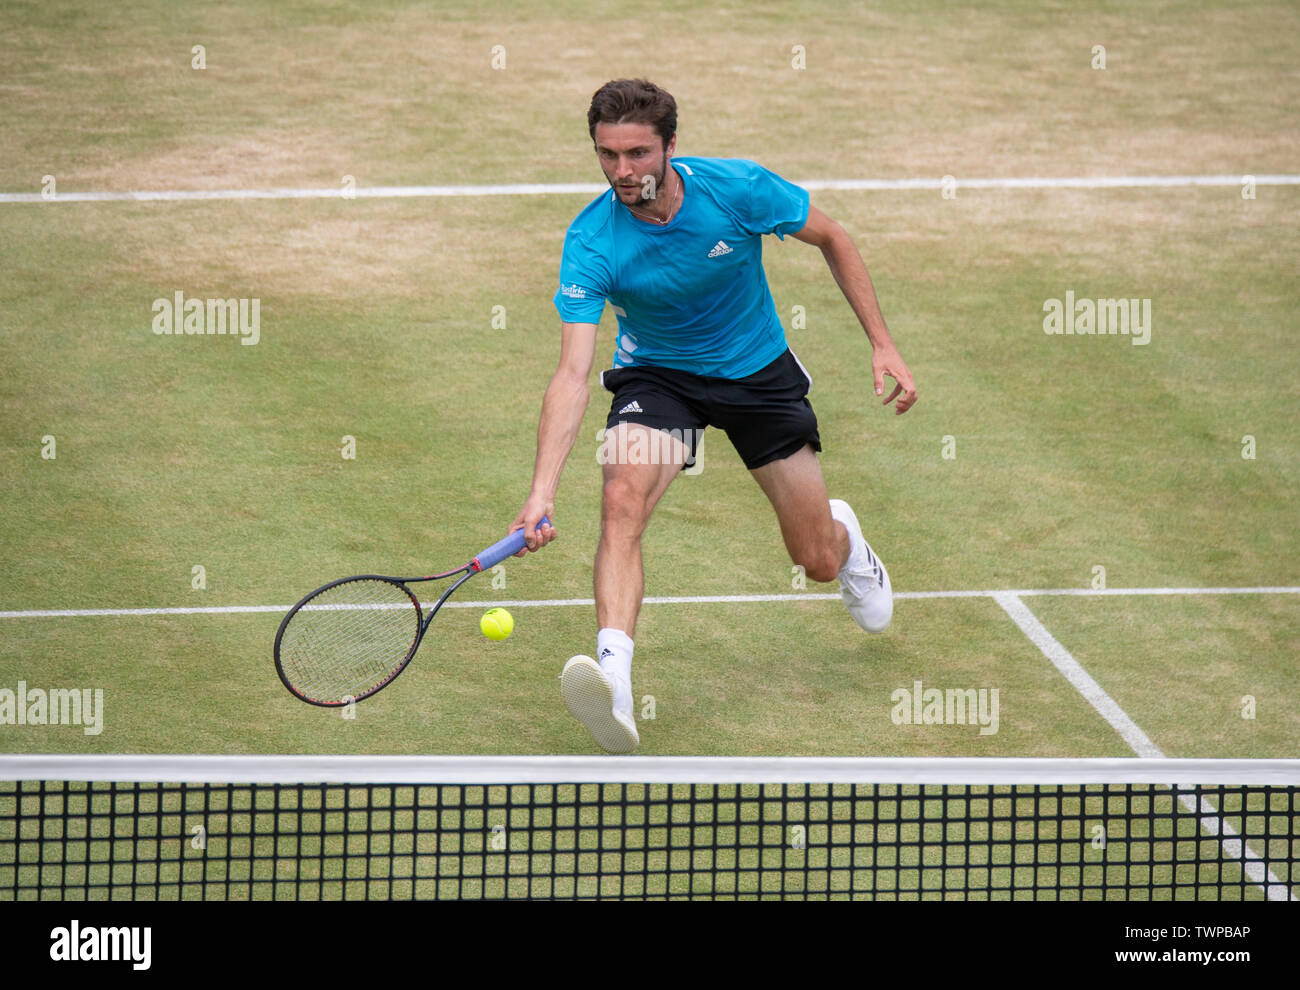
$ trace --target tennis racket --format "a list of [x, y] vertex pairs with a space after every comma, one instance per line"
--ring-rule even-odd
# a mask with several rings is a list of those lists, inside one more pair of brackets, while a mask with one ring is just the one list
[[[360, 575], [333, 581], [312, 592], [291, 608], [279, 627], [274, 644], [275, 667], [283, 684], [296, 697], [312, 705], [338, 707], [370, 697], [391, 683], [413, 659], [435, 615], [450, 595], [474, 575], [497, 564], [525, 548], [525, 534], [522, 528], [483, 550], [460, 569], [423, 577]], [[458, 577], [425, 614], [411, 584]], [[550, 521], [544, 516], [537, 529]]]

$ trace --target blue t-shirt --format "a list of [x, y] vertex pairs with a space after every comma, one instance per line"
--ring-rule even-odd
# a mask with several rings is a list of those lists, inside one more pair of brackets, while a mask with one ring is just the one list
[[619, 330], [614, 368], [637, 365], [673, 368], [707, 376], [738, 378], [753, 374], [782, 355], [788, 348], [762, 266], [762, 235], [796, 233], [807, 224], [809, 193], [749, 160], [682, 157], [671, 162], [684, 184], [683, 201], [672, 221], [662, 226], [636, 219], [618, 200], [612, 188], [588, 205], [568, 228], [560, 270], [560, 287], [553, 299], [563, 322], [598, 323], [607, 299], [618, 318]]

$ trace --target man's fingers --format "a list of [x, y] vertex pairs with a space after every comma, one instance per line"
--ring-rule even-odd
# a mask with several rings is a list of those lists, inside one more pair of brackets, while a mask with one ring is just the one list
[[[895, 381], [896, 385], [891, 393], [881, 404], [887, 405], [898, 398], [895, 408], [895, 413], [900, 414], [907, 411], [916, 401], [916, 391], [909, 372], [904, 367], [897, 373], [889, 367], [884, 367], [881, 372]], [[881, 394], [881, 390], [878, 386], [877, 395]]]
[[548, 522], [542, 525], [539, 530], [535, 520], [526, 530], [525, 539], [526, 548], [522, 553], [535, 551], [543, 547], [556, 537], [556, 532], [553, 526]]
[[525, 552], [536, 551], [542, 545], [541, 538], [534, 525], [527, 525], [525, 528]]
[[542, 525], [540, 529], [535, 529], [531, 534], [532, 539], [531, 549], [539, 549], [549, 543], [555, 538], [556, 534], [553, 526], [549, 522]]
[[903, 396], [898, 402], [895, 409], [896, 415], [904, 413], [910, 409], [916, 401], [917, 395], [914, 388], [909, 387]]
[[536, 551], [542, 545], [537, 534], [532, 531], [525, 532], [525, 544], [524, 548], [517, 552], [514, 556], [519, 557], [524, 557], [527, 553]]
[[550, 515], [550, 511], [544, 511], [537, 514], [536, 518], [528, 518], [528, 513], [522, 512], [508, 528], [508, 533], [513, 533], [523, 528], [524, 532], [525, 547], [513, 556], [521, 557], [530, 552], [534, 552], [544, 546], [556, 537], [557, 533], [552, 525], [548, 522], [539, 529], [537, 524], [542, 517]]

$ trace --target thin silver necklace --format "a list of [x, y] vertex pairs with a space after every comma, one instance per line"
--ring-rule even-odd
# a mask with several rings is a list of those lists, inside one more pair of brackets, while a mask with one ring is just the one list
[[676, 204], [677, 199], [684, 187], [680, 176], [677, 176], [679, 187], [673, 198], [673, 202], [671, 203], [667, 219], [660, 219], [652, 215], [645, 214], [631, 206], [627, 206], [634, 214], [644, 219], [649, 220], [661, 226], [668, 224], [674, 217], [673, 209]]

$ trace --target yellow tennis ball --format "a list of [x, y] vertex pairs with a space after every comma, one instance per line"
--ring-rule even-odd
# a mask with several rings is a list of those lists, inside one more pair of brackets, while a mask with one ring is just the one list
[[506, 609], [497, 607], [489, 610], [483, 614], [480, 620], [480, 629], [487, 638], [496, 641], [504, 640], [512, 634], [514, 624], [512, 616]]

